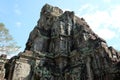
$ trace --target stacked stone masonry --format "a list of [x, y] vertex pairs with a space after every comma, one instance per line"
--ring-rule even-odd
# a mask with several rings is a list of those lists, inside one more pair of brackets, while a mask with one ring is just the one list
[[[47, 4], [42, 8], [40, 18], [37, 24], [33, 30], [31, 32], [27, 42], [26, 45], [25, 51], [20, 53], [16, 56], [12, 57], [9, 61], [7, 61], [5, 65], [6, 65], [4, 69], [3, 67], [0, 71], [4, 70], [0, 73], [3, 76], [0, 76], [1, 80], [4, 80], [3, 77], [7, 80], [120, 80], [120, 53], [117, 52], [113, 47], [109, 47], [104, 39], [101, 38], [96, 34], [92, 31], [90, 27], [84, 19], [79, 17], [75, 16], [74, 12], [68, 11], [63, 12], [62, 10], [57, 7], [54, 7], [48, 4]], [[2, 63], [2, 67], [3, 66], [4, 66], [4, 63]], [[0, 67], [1, 67], [1, 61], [0, 63]]]

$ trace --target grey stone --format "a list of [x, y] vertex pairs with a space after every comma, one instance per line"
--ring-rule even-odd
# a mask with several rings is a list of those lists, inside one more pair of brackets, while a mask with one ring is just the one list
[[40, 17], [37, 24], [33, 30], [31, 32], [27, 42], [26, 45], [25, 51], [20, 53], [15, 57], [11, 58], [8, 62], [8, 66], [10, 67], [6, 68], [6, 69], [8, 76], [5, 78], [8, 80], [119, 80], [120, 76], [120, 67], [119, 63], [120, 59], [120, 54], [113, 48], [108, 46], [105, 40], [101, 38], [91, 30], [90, 26], [87, 23], [84, 18], [80, 18], [76, 16], [75, 16], [74, 12], [68, 11], [63, 12], [62, 10], [57, 7], [54, 7], [48, 4], [46, 4], [42, 9]]

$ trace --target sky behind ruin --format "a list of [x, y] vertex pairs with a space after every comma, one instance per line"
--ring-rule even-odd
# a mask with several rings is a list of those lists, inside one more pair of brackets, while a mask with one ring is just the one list
[[14, 38], [18, 45], [22, 47], [21, 50], [22, 51], [24, 50], [30, 31], [32, 31], [35, 26], [36, 24], [37, 26], [37, 22], [40, 17], [40, 12], [42, 7], [47, 3], [54, 6], [58, 6], [60, 8], [65, 11], [66, 10], [74, 11], [77, 16], [82, 17], [83, 17], [93, 30], [96, 33], [107, 41], [108, 45], [109, 46], [113, 46], [115, 49], [120, 50], [120, 43], [119, 45], [120, 39], [120, 34], [119, 36], [120, 30], [120, 20], [119, 22], [120, 16], [120, 0], [1, 0], [0, 5], [0, 22], [3, 22], [8, 29], [9, 29], [10, 33]]

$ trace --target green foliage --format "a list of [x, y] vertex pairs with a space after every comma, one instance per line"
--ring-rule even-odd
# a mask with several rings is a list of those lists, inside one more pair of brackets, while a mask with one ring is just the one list
[[21, 47], [17, 46], [16, 42], [14, 41], [12, 36], [9, 34], [9, 30], [7, 29], [3, 23], [0, 23], [0, 54], [9, 54], [17, 52], [20, 48]]

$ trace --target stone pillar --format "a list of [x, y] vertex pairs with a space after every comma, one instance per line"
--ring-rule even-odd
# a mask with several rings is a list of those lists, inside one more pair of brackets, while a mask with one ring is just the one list
[[90, 62], [91, 61], [89, 56], [88, 58], [87, 56], [86, 64], [87, 70], [88, 80], [93, 80], [91, 71]]

